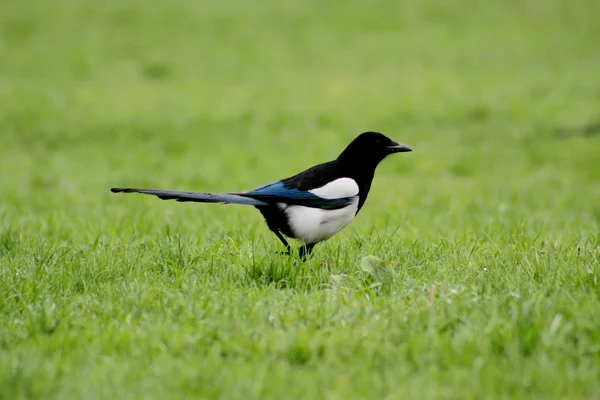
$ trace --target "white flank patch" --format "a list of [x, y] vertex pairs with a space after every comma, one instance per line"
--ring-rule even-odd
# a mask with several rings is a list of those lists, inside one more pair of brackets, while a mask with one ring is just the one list
[[[306, 244], [314, 243], [328, 239], [347, 225], [353, 219], [356, 214], [358, 206], [358, 197], [356, 195], [346, 207], [334, 210], [325, 210], [317, 208], [298, 206], [288, 206], [285, 210], [289, 223], [291, 229], [294, 234], [295, 238], [302, 240]], [[353, 180], [346, 178], [341, 179], [347, 179], [356, 184]], [[346, 198], [352, 196], [342, 196]]]
[[359, 188], [357, 184], [353, 179], [349, 178], [339, 178], [321, 187], [309, 190], [309, 192], [320, 197], [324, 199], [336, 199], [352, 197], [358, 195], [359, 191]]

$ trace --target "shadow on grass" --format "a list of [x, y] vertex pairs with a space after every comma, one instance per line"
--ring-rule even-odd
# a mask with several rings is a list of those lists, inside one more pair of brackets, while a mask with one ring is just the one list
[[301, 262], [296, 255], [286, 256], [281, 256], [258, 261], [254, 260], [246, 269], [245, 279], [248, 284], [271, 285], [279, 289], [298, 288], [306, 279], [309, 272], [307, 266], [307, 262]]
[[320, 290], [325, 289], [331, 292], [346, 291], [366, 291], [375, 295], [386, 295], [392, 292], [397, 273], [393, 270], [392, 263], [380, 259], [374, 256], [359, 257], [357, 253], [355, 258], [333, 260], [326, 257], [328, 261], [324, 261], [319, 258], [312, 258], [304, 262], [300, 261], [296, 255], [286, 256], [277, 256], [266, 259], [256, 260], [246, 267], [245, 283], [249, 285], [271, 286], [279, 289]]
[[10, 228], [8, 228], [0, 231], [0, 256], [11, 255], [15, 253], [18, 247], [19, 243], [19, 237], [16, 232]]

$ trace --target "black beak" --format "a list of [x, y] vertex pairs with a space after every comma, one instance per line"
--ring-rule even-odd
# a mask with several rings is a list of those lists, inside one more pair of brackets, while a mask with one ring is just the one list
[[413, 149], [408, 146], [403, 144], [395, 143], [390, 144], [392, 145], [387, 146], [387, 149], [389, 154], [403, 152], [411, 152], [412, 150]]

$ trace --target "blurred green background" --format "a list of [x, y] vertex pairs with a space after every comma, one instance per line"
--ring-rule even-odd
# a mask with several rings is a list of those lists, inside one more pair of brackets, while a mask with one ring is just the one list
[[[593, 0], [445, 1], [126, 1], [25, 0], [0, 3], [0, 398], [146, 398], [177, 397], [330, 398], [373, 397], [454, 398], [519, 397], [596, 398], [600, 392], [599, 360], [600, 128], [582, 129], [600, 122], [600, 3]], [[356, 222], [318, 249], [309, 264], [297, 267], [273, 253], [281, 248], [255, 209], [170, 203], [142, 197], [110, 195], [111, 185], [206, 191], [248, 190], [335, 157], [353, 137], [365, 130], [376, 130], [413, 147], [415, 152], [387, 159], [379, 168], [370, 197]], [[385, 260], [393, 276], [383, 294], [360, 269], [361, 258], [370, 254]], [[332, 300], [342, 278], [357, 283]], [[441, 298], [437, 310], [429, 302], [432, 291]], [[273, 323], [271, 315], [280, 315], [286, 324]]]

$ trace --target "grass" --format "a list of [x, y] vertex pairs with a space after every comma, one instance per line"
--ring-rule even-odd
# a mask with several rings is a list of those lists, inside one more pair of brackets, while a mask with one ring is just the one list
[[[0, 399], [51, 398], [289, 398], [490, 398], [599, 399], [600, 388], [600, 137], [583, 127], [597, 122], [600, 116], [598, 1], [418, 2], [221, 1], [133, 2], [56, 0], [1, 3], [0, 9]], [[391, 157], [380, 166], [368, 201], [355, 222], [317, 249], [305, 265], [275, 254], [282, 247], [252, 208], [172, 203], [144, 197], [110, 195], [108, 187], [130, 185], [174, 189], [217, 191], [250, 189], [335, 157], [358, 132], [377, 129], [416, 149], [413, 153]]]

